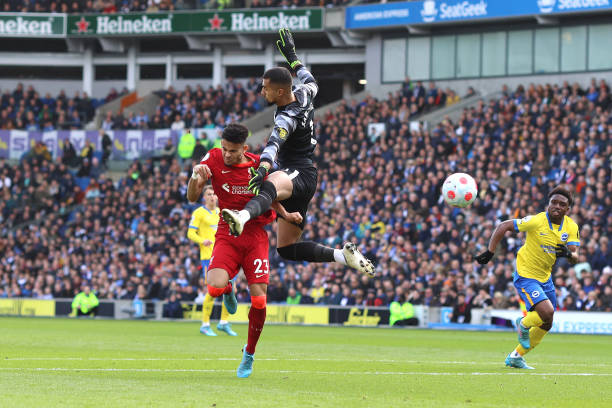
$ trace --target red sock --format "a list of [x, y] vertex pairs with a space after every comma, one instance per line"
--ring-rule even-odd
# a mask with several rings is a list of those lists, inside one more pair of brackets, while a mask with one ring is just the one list
[[223, 290], [223, 294], [230, 294], [232, 291], [232, 285], [233, 284], [229, 283], [228, 284]]
[[266, 308], [259, 308], [251, 307], [248, 315], [249, 319], [248, 341], [246, 349], [247, 353], [251, 354], [255, 354], [255, 349], [265, 322], [266, 314]]

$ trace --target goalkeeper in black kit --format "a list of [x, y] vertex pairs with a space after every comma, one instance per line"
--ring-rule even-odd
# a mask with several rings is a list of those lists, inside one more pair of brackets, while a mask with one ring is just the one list
[[[261, 93], [267, 102], [277, 106], [274, 116], [274, 127], [261, 157], [261, 163], [257, 170], [251, 169], [249, 188], [255, 195], [241, 211], [223, 209], [222, 216], [229, 226], [232, 234], [239, 236], [248, 221], [255, 218], [269, 209], [272, 202], [277, 200], [286, 208], [287, 212], [299, 212], [303, 219], [302, 224], [296, 225], [280, 218], [278, 222], [277, 252], [286, 260], [314, 262], [336, 262], [346, 265], [373, 276], [375, 272], [373, 263], [363, 256], [354, 244], [350, 242], [345, 243], [342, 250], [329, 247], [310, 241], [300, 241], [306, 219], [308, 205], [314, 195], [317, 184], [317, 170], [313, 163], [312, 156], [317, 143], [314, 133], [314, 110], [313, 101], [318, 91], [318, 86], [312, 74], [303, 65], [296, 54], [294, 41], [290, 31], [284, 28], [279, 30], [280, 39], [276, 43], [278, 48], [301, 83], [294, 86], [292, 76], [289, 70], [283, 67], [271, 68], [264, 73]], [[272, 172], [276, 161], [279, 170]]]

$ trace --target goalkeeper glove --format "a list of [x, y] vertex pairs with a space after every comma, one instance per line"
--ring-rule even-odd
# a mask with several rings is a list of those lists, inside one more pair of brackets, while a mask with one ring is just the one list
[[248, 188], [253, 194], [258, 195], [263, 185], [265, 177], [268, 173], [268, 169], [264, 166], [261, 166], [256, 169], [252, 167], [249, 170], [251, 177], [249, 181]]
[[494, 254], [494, 253], [490, 251], [488, 249], [484, 252], [476, 256], [475, 259], [478, 263], [483, 265], [488, 263], [492, 258]]
[[295, 49], [295, 44], [291, 33], [289, 29], [285, 28], [280, 28], [279, 33], [280, 39], [276, 41], [277, 46], [280, 52], [284, 57], [286, 59], [292, 70], [296, 71], [303, 66], [301, 62], [298, 58]]
[[558, 258], [565, 257], [571, 260], [572, 254], [571, 252], [566, 245], [562, 244], [558, 244], [555, 249], [557, 259]]

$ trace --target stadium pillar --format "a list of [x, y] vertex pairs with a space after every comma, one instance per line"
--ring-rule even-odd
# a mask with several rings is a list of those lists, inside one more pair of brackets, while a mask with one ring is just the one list
[[347, 79], [346, 78], [343, 82], [342, 94], [344, 99], [348, 98], [351, 96], [352, 92], [352, 88], [351, 81]]
[[366, 41], [365, 54], [365, 78], [367, 81], [366, 90], [376, 90], [381, 86], [382, 66], [382, 46], [383, 44], [381, 34], [375, 34]]
[[126, 86], [128, 90], [133, 91], [136, 89], [137, 74], [137, 61], [136, 63], [137, 46], [135, 43], [131, 43], [128, 48], [127, 53], [127, 82]]
[[222, 55], [222, 51], [220, 47], [216, 46], [213, 52], [214, 57], [213, 62], [213, 67], [212, 78], [213, 86], [217, 87], [215, 86], [222, 84], [224, 79], [223, 64]]
[[274, 48], [272, 44], [268, 44], [265, 48], [265, 52], [264, 56], [265, 62], [264, 60], [265, 66], [265, 70], [267, 70], [274, 67], [275, 66], [274, 59]]
[[175, 74], [176, 70], [174, 69], [174, 65], [172, 59], [172, 57], [169, 53], [166, 57], [165, 74], [165, 88], [167, 89], [171, 86], [175, 79]]
[[87, 93], [89, 97], [92, 97], [93, 91], [94, 68], [93, 63], [93, 48], [88, 44], [85, 48], [83, 56], [82, 85], [82, 91]]

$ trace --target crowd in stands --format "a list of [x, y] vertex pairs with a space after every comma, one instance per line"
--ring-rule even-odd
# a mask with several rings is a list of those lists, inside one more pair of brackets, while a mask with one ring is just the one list
[[120, 96], [125, 90], [121, 94], [114, 89], [110, 91], [106, 98], [100, 99], [93, 99], [85, 92], [81, 93], [77, 91], [71, 99], [63, 90], [54, 98], [48, 91], [43, 97], [30, 85], [26, 87], [20, 82], [15, 89], [4, 89], [0, 95], [0, 129], [16, 129], [32, 131], [42, 131], [83, 129], [86, 124], [93, 119], [97, 107]]
[[[452, 103], [451, 93], [407, 80], [401, 89], [382, 102], [370, 96], [361, 102], [347, 101], [316, 123], [319, 145], [315, 152], [320, 184], [310, 209], [303, 238], [339, 248], [345, 240], [355, 241], [378, 268], [374, 280], [336, 264], [304, 264], [285, 261], [276, 254], [274, 232], [270, 231], [271, 278], [268, 295], [270, 303], [388, 306], [392, 300], [406, 299], [414, 305], [451, 306], [464, 311], [474, 307], [519, 307], [511, 276], [515, 268], [515, 254], [522, 242], [522, 235], [504, 237], [492, 262], [482, 266], [473, 261], [473, 255], [483, 251], [495, 226], [502, 221], [544, 211], [548, 191], [560, 183], [568, 184], [576, 195], [570, 216], [580, 225], [580, 261], [576, 266], [560, 260], [554, 270], [559, 310], [612, 311], [612, 212], [611, 158], [612, 108], [608, 83], [595, 81], [585, 89], [568, 83], [503, 90], [503, 97], [466, 109], [456, 123], [448, 119], [428, 128], [410, 123], [413, 111], [427, 112], [431, 105]], [[186, 238], [192, 206], [184, 198], [191, 164], [181, 168], [176, 159], [134, 161], [122, 180], [115, 182], [99, 172], [84, 191], [74, 183], [74, 171], [57, 159], [53, 162], [35, 154], [15, 167], [0, 161], [0, 226], [0, 297], [74, 297], [87, 282], [100, 299], [133, 299], [139, 289], [149, 299], [193, 300], [202, 295], [198, 248]], [[440, 199], [440, 186], [447, 175], [458, 170], [472, 174], [479, 185], [479, 197], [469, 210], [452, 209]], [[237, 280], [239, 301], [250, 300], [243, 277]], [[386, 131], [376, 136], [367, 133], [369, 123], [382, 123]], [[26, 220], [35, 220], [26, 227], [16, 227]]]
[[224, 85], [219, 85], [215, 88], [211, 87], [205, 89], [198, 85], [193, 90], [189, 85], [182, 91], [175, 91], [172, 86], [168, 90], [156, 92], [161, 98], [154, 114], [150, 116], [142, 112], [125, 115], [108, 112], [102, 123], [102, 128], [106, 130], [117, 129], [167, 129], [180, 130], [192, 128], [207, 128], [224, 127], [226, 123], [242, 121], [257, 112], [262, 110], [266, 105], [264, 100], [257, 92], [258, 83], [253, 77], [244, 84], [229, 77]]
[[[258, 84], [254, 77], [244, 83], [229, 77], [223, 86], [204, 88], [198, 84], [195, 88], [188, 86], [183, 91], [176, 91], [173, 87], [157, 93], [161, 99], [154, 113], [150, 116], [143, 111], [137, 113], [131, 112], [126, 114], [109, 112], [104, 117], [101, 124], [102, 130], [165, 129], [181, 130], [191, 128], [207, 128], [224, 127], [226, 123], [239, 122], [264, 108], [267, 104], [257, 92]], [[34, 131], [70, 130], [83, 129], [93, 118], [97, 107], [113, 100], [128, 92], [125, 88], [120, 92], [113, 88], [104, 99], [92, 99], [85, 93], [76, 92], [73, 98], [68, 98], [63, 90], [54, 98], [47, 92], [43, 98], [31, 85], [25, 87], [20, 82], [14, 90], [5, 89], [0, 96], [0, 129], [10, 130], [15, 129]]]
[[0, 12], [71, 13], [103, 13], [107, 14], [137, 12], [145, 12], [149, 13], [160, 12], [168, 12], [195, 9], [218, 9], [265, 8], [277, 8], [290, 9], [302, 7], [329, 7], [346, 6], [350, 1], [346, 0], [212, 0], [4, 0]]

